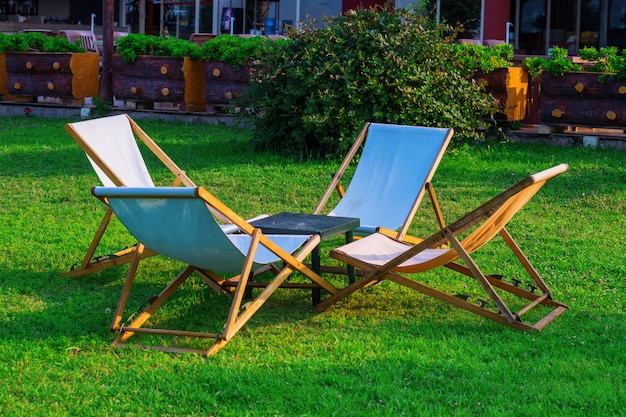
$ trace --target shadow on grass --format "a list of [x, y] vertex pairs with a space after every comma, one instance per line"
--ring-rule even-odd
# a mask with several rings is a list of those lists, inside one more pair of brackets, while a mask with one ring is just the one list
[[[0, 295], [5, 301], [6, 309], [0, 328], [0, 339], [10, 340], [77, 339], [94, 336], [107, 345], [113, 340], [114, 336], [109, 330], [125, 278], [127, 267], [118, 267], [85, 276], [74, 278], [61, 277], [57, 274], [26, 271], [5, 271], [13, 280], [3, 283]], [[214, 293], [199, 277], [193, 276], [153, 315], [147, 325], [159, 328], [206, 332], [221, 332], [231, 304], [232, 296]], [[280, 290], [269, 299], [259, 313], [245, 326], [252, 330], [257, 326], [266, 327], [312, 315], [310, 290]], [[144, 267], [159, 270], [142, 277], [142, 264], [134, 282], [124, 316], [124, 320], [138, 312], [146, 306], [150, 298], [158, 294], [181, 269], [179, 264], [162, 260], [154, 260], [159, 263]], [[150, 340], [157, 340], [166, 345], [172, 345], [172, 338], [158, 338], [142, 335], [137, 335], [130, 339], [130, 343], [151, 344]], [[198, 347], [209, 346], [211, 342], [191, 340], [190, 346]]]

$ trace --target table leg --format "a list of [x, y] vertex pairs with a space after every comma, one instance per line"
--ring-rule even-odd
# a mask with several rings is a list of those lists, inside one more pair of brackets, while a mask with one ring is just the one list
[[[312, 270], [316, 273], [321, 276], [321, 255], [320, 245], [317, 245], [313, 250], [311, 254], [312, 266]], [[313, 289], [312, 292], [312, 301], [313, 305], [318, 304], [321, 300], [321, 289]]]

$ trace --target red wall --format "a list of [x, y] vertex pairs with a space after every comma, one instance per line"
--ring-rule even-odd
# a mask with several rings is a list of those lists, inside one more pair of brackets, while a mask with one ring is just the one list
[[484, 32], [483, 37], [485, 39], [491, 39], [506, 40], [506, 22], [510, 20], [510, 10], [511, 2], [500, 0], [485, 0]]

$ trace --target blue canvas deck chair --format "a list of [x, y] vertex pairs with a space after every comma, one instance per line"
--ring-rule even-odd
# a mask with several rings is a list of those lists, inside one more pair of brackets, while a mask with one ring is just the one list
[[[444, 224], [431, 183], [435, 171], [453, 135], [453, 129], [371, 123], [366, 123], [326, 190], [313, 213], [321, 215], [335, 190], [339, 192], [340, 200], [327, 215], [359, 218], [362, 226], [354, 232], [358, 234], [370, 234], [381, 228], [397, 231], [397, 238], [404, 238], [426, 191], [428, 191], [440, 225]], [[341, 182], [343, 175], [362, 146], [363, 148], [356, 170], [345, 192]]]
[[[174, 162], [129, 116], [124, 114], [66, 124], [65, 129], [86, 154], [102, 185], [109, 187], [151, 187], [155, 186], [138, 145], [139, 140], [149, 152], [153, 153], [172, 173], [172, 182], [166, 185], [177, 186], [195, 187], [194, 182]], [[96, 256], [96, 251], [113, 216], [112, 210], [108, 209], [80, 265], [76, 264], [64, 276], [79, 276], [130, 262], [136, 247], [134, 241], [129, 247], [110, 254]], [[218, 213], [214, 213], [226, 228], [236, 229], [228, 224], [228, 220]], [[155, 254], [150, 251], [144, 251], [144, 257]]]
[[[92, 193], [106, 203], [135, 238], [140, 242], [129, 269], [113, 320], [112, 330], [119, 333], [113, 344], [123, 346], [128, 338], [137, 333], [161, 334], [174, 336], [212, 339], [212, 343], [208, 349], [169, 347], [155, 347], [160, 350], [171, 352], [192, 352], [207, 356], [213, 354], [227, 343], [259, 309], [280, 286], [324, 290], [331, 294], [337, 292], [335, 288], [301, 262], [320, 242], [320, 235], [266, 235], [249, 224], [202, 187], [153, 187], [149, 188], [95, 187]], [[223, 329], [214, 333], [148, 328], [142, 327], [153, 314], [195, 271], [216, 291], [225, 292], [235, 286], [233, 298]], [[160, 254], [182, 262], [188, 265], [159, 295], [150, 299], [147, 307], [126, 324], [121, 323], [143, 248], [148, 248]], [[243, 304], [244, 291], [252, 284], [249, 279], [254, 270], [269, 266], [276, 275], [268, 282], [254, 282], [255, 287], [262, 285], [262, 291], [252, 300]], [[233, 222], [242, 232], [234, 234], [226, 234], [216, 220], [212, 212], [218, 212]], [[283, 282], [296, 270], [311, 282]], [[220, 273], [238, 273], [236, 280], [223, 278]]]
[[[489, 201], [414, 246], [383, 233], [376, 233], [332, 251], [331, 256], [362, 270], [364, 276], [314, 307], [316, 311], [321, 311], [352, 293], [374, 283], [387, 280], [436, 298], [516, 329], [539, 331], [569, 308], [565, 305], [553, 300], [551, 291], [505, 227], [513, 217], [539, 190], [546, 182], [567, 170], [567, 164], [562, 164], [528, 177]], [[508, 283], [500, 276], [484, 274], [471, 254], [500, 234], [531, 280], [526, 283], [527, 289], [519, 285], [520, 279], [515, 279], [513, 284]], [[456, 296], [427, 285], [406, 274], [417, 274], [442, 266], [475, 279], [477, 283], [475, 290], [480, 295], [470, 294]], [[501, 293], [514, 300], [519, 309], [513, 311]], [[532, 309], [534, 316], [530, 322], [523, 320], [522, 316], [528, 314]], [[449, 243], [450, 248], [438, 249], [444, 243]]]

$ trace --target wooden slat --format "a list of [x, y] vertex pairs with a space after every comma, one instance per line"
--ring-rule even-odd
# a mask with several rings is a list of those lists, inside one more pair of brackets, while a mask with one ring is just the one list
[[534, 324], [533, 327], [535, 330], [540, 331], [546, 326], [566, 311], [569, 308], [565, 306], [561, 306], [556, 308], [550, 313]]
[[177, 336], [197, 338], [206, 338], [217, 339], [221, 337], [219, 333], [212, 333], [196, 332], [176, 330], [160, 329], [153, 328], [135, 327], [123, 327], [121, 331], [127, 332], [149, 334], [155, 334], [173, 336]]
[[322, 211], [330, 196], [340, 183], [342, 177], [350, 163], [360, 148], [367, 135], [370, 123], [366, 123], [344, 159], [337, 172], [333, 176], [331, 181], [322, 197], [313, 212], [313, 214], [320, 214]]
[[543, 295], [539, 297], [523, 308], [516, 313], [516, 314], [520, 317], [524, 314], [529, 311], [536, 306], [540, 304], [550, 296], [547, 294], [543, 294]]

